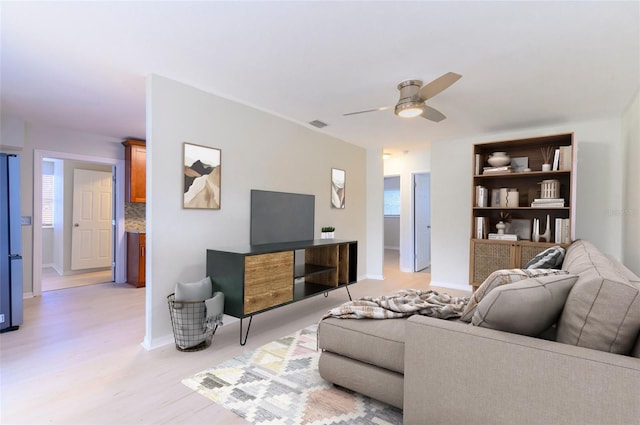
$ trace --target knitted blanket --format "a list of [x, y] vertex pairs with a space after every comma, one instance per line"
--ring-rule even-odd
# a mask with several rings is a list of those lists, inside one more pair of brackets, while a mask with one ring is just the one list
[[323, 318], [333, 317], [345, 319], [359, 319], [363, 318], [376, 319], [385, 319], [406, 317], [417, 314], [443, 319], [456, 318], [461, 316], [466, 305], [469, 301], [469, 297], [454, 297], [431, 290], [426, 291], [422, 290], [407, 289], [398, 291], [388, 295], [377, 298], [363, 297], [357, 300], [348, 302], [328, 311]]

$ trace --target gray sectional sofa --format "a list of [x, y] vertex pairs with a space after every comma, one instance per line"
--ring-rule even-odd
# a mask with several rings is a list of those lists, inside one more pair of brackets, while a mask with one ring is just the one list
[[544, 333], [548, 339], [517, 334], [461, 322], [414, 315], [408, 319], [360, 320], [329, 318], [320, 322], [318, 334], [320, 349], [319, 372], [324, 379], [403, 409], [405, 424], [639, 424], [640, 418], [640, 279], [616, 260], [603, 254], [587, 241], [576, 241], [567, 250], [562, 268], [577, 277], [568, 294], [556, 324]]

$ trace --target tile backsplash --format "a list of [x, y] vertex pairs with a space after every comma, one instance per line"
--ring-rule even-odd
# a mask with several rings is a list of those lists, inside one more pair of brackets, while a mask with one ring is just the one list
[[126, 202], [125, 205], [125, 231], [130, 231], [145, 232], [145, 225], [146, 203], [130, 203]]

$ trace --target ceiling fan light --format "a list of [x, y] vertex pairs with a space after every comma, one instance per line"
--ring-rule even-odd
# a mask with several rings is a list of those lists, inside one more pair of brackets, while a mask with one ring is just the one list
[[398, 104], [395, 108], [395, 114], [400, 117], [407, 118], [412, 118], [421, 115], [423, 112], [423, 102], [408, 102], [406, 103]]

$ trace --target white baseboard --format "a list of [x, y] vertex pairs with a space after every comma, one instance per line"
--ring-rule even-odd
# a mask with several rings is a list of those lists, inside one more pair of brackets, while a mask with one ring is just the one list
[[384, 276], [382, 275], [378, 275], [368, 274], [363, 278], [373, 280], [384, 280]]
[[175, 340], [173, 334], [169, 334], [158, 338], [154, 338], [153, 340], [149, 340], [146, 336], [141, 345], [145, 350], [149, 351], [164, 347], [171, 344], [175, 344]]
[[27, 299], [34, 298], [34, 296], [33, 292], [25, 292], [27, 293], [23, 293], [23, 299]]
[[399, 251], [400, 249], [400, 247], [398, 246], [384, 246], [384, 249], [387, 250], [394, 250]]

